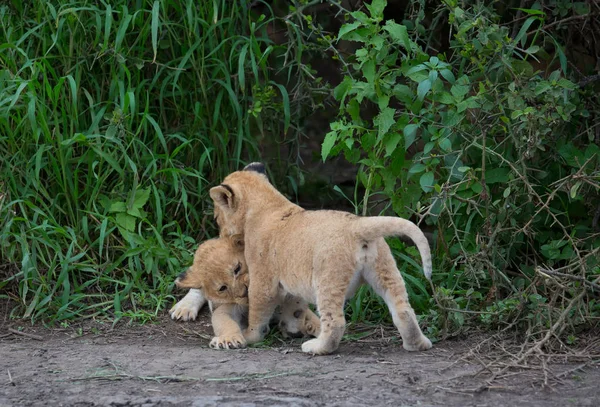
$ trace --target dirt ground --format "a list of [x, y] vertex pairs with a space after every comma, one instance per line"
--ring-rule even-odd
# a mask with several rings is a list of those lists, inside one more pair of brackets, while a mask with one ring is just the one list
[[598, 406], [600, 398], [600, 367], [598, 359], [582, 364], [573, 363], [553, 366], [557, 380], [549, 387], [544, 387], [537, 371], [523, 371], [500, 383], [486, 384], [485, 375], [473, 375], [481, 370], [481, 366], [460, 360], [481, 338], [442, 341], [426, 352], [412, 353], [404, 351], [393, 330], [371, 327], [363, 332], [360, 339], [346, 340], [335, 355], [315, 357], [300, 353], [301, 340], [277, 341], [271, 347], [240, 350], [213, 350], [207, 347], [211, 331], [207, 313], [204, 309], [196, 322], [173, 322], [166, 316], [157, 323], [142, 326], [120, 323], [113, 329], [110, 324], [94, 321], [53, 329], [0, 317], [0, 406], [195, 406], [317, 406], [384, 405], [407, 406]]

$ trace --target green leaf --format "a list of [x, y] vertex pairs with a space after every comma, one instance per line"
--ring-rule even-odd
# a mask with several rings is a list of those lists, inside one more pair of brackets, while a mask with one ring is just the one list
[[356, 22], [345, 24], [340, 28], [338, 35], [338, 41], [346, 34], [353, 31], [357, 28], [361, 26], [361, 22], [356, 21]]
[[380, 141], [383, 137], [388, 131], [395, 123], [394, 117], [395, 113], [395, 109], [389, 108], [391, 107], [387, 107], [382, 110], [380, 114], [374, 119], [374, 123], [378, 126], [378, 134], [377, 141]]
[[377, 98], [378, 107], [381, 111], [382, 110], [388, 107], [390, 98], [389, 94], [383, 94], [379, 95], [378, 93]]
[[393, 40], [401, 45], [407, 50], [411, 51], [411, 42], [408, 33], [407, 28], [403, 25], [398, 24], [388, 19], [384, 28], [390, 35]]
[[591, 1], [589, 6], [586, 2], [573, 2], [572, 5], [573, 12], [577, 15], [585, 15], [590, 13], [590, 5], [593, 4]]
[[390, 156], [395, 150], [402, 136], [400, 133], [393, 133], [389, 138], [385, 144], [386, 152], [386, 157]]
[[376, 37], [371, 37], [369, 41], [367, 41], [367, 44], [373, 47], [374, 50], [380, 51], [383, 47], [385, 43], [383, 37], [379, 36], [374, 36]]
[[354, 81], [353, 81], [351, 77], [347, 76], [345, 76], [343, 80], [339, 85], [335, 87], [334, 92], [334, 96], [337, 101], [343, 101], [343, 100], [346, 96], [348, 92], [352, 87]]
[[127, 210], [127, 214], [128, 214], [137, 218], [143, 218], [141, 210], [135, 207], [130, 208], [132, 209]]
[[360, 48], [356, 50], [355, 54], [357, 58], [358, 61], [364, 62], [368, 54], [368, 50], [365, 48]]
[[238, 79], [240, 87], [241, 93], [245, 93], [246, 84], [245, 81], [245, 71], [246, 55], [249, 48], [249, 44], [245, 44], [242, 48], [239, 55], [238, 60]]
[[151, 189], [149, 188], [145, 189], [139, 189], [135, 192], [134, 201], [132, 207], [135, 208], [140, 209], [145, 205], [149, 198]]
[[112, 202], [108, 210], [108, 211], [112, 213], [119, 212], [126, 212], [127, 209], [126, 206], [125, 202]]
[[581, 151], [571, 143], [568, 143], [558, 148], [558, 152], [561, 157], [565, 160], [568, 165], [575, 168], [579, 168], [585, 161], [583, 152]]
[[419, 182], [424, 192], [429, 192], [433, 189], [434, 179], [434, 173], [432, 172], [426, 172], [420, 177], [420, 181]]
[[508, 176], [510, 172], [509, 168], [497, 168], [493, 169], [486, 170], [485, 175], [485, 179], [487, 184], [502, 183], [508, 182]]
[[417, 91], [418, 100], [422, 101], [431, 88], [432, 84], [430, 80], [431, 79], [426, 79], [419, 83]]
[[577, 85], [567, 79], [563, 78], [562, 78], [558, 81], [557, 85], [561, 87], [566, 89], [573, 90], [577, 88]]
[[460, 113], [462, 112], [468, 108], [477, 108], [479, 107], [479, 103], [477, 99], [477, 97], [473, 96], [469, 98], [468, 99], [461, 102], [457, 105], [457, 112]]
[[271, 82], [280, 90], [282, 98], [284, 113], [284, 134], [286, 134], [290, 126], [291, 121], [290, 106], [289, 95], [287, 91], [286, 87], [279, 83]]
[[577, 197], [577, 192], [582, 183], [582, 181], [578, 181], [571, 187], [570, 191], [570, 195], [571, 199], [575, 199], [576, 195]]
[[[427, 70], [427, 66], [423, 64], [419, 64], [409, 69], [405, 74], [407, 76], [411, 78], [412, 79], [411, 75]], [[425, 77], [429, 76], [427, 75], [429, 74], [425, 74]]]
[[515, 9], [518, 10], [519, 10], [527, 14], [532, 15], [536, 15], [545, 16], [545, 14], [543, 11], [535, 9], [517, 8]]
[[370, 3], [372, 4], [365, 3], [365, 5], [369, 11], [371, 15], [372, 18], [377, 20], [380, 21], [383, 19], [383, 11], [387, 4], [387, 0], [374, 0]]
[[329, 154], [337, 139], [337, 133], [336, 131], [332, 131], [328, 133], [327, 133], [324, 140], [322, 144], [322, 159], [324, 163], [326, 159], [329, 155]]
[[126, 230], [126, 231], [133, 232], [135, 229], [135, 218], [125, 213], [118, 213], [116, 216], [116, 222], [118, 226]]
[[414, 98], [414, 94], [410, 88], [408, 86], [400, 84], [396, 84], [398, 85], [395, 85], [392, 91], [394, 96], [400, 101], [406, 104], [411, 104]]
[[479, 108], [480, 106], [480, 101], [478, 96], [471, 96], [465, 101], [467, 105], [468, 108]]
[[346, 107], [346, 111], [350, 114], [351, 117], [354, 122], [359, 122], [361, 121], [360, 116], [360, 106], [357, 100], [355, 99], [351, 99], [349, 103], [348, 103]]
[[454, 97], [457, 101], [462, 101], [464, 97], [469, 91], [470, 87], [469, 85], [464, 85], [456, 84], [451, 87], [451, 92]]
[[550, 83], [547, 81], [542, 81], [536, 86], [535, 91], [535, 95], [537, 96], [545, 92], [551, 88], [552, 87]]
[[103, 49], [107, 49], [108, 48], [108, 44], [111, 32], [112, 20], [112, 8], [110, 4], [108, 4], [106, 10], [105, 14], [106, 18], [104, 23], [104, 42]]
[[424, 147], [423, 148], [423, 154], [425, 155], [429, 154], [431, 150], [432, 150], [436, 143], [433, 141], [429, 141], [431, 142], [426, 143]]
[[373, 84], [375, 76], [375, 61], [371, 60], [368, 60], [370, 61], [365, 62], [362, 67], [363, 74], [368, 83]]
[[524, 47], [526, 42], [527, 38], [526, 34], [528, 30], [532, 23], [539, 19], [539, 17], [529, 17], [525, 22], [517, 35], [514, 39], [515, 43], [517, 43], [521, 40], [521, 47]]
[[567, 73], [567, 59], [561, 45], [553, 38], [555, 37], [551, 37], [553, 40], [555, 44], [555, 48], [557, 53], [558, 54], [562, 72], [565, 74]]
[[121, 314], [121, 307], [120, 296], [117, 289], [115, 287], [115, 294], [113, 302], [113, 306], [116, 314], [119, 315]]
[[416, 133], [419, 126], [418, 124], [410, 124], [406, 126], [405, 127], [403, 131], [404, 132], [405, 144], [405, 149], [408, 149], [413, 143], [416, 137]]
[[420, 163], [416, 163], [409, 169], [409, 173], [412, 174], [417, 174], [422, 172], [425, 171], [426, 167], [424, 164]]
[[439, 140], [439, 145], [442, 150], [446, 152], [451, 152], [452, 150], [452, 146], [451, 142], [449, 138], [445, 138], [440, 141]]
[[453, 97], [450, 93], [446, 92], [441, 92], [443, 93], [439, 94], [438, 101], [441, 103], [448, 105], [454, 104], [455, 102], [454, 98]]
[[159, 21], [160, 1], [156, 0], [153, 5], [152, 11], [151, 34], [152, 46], [154, 54], [153, 63], [155, 63], [157, 55], [158, 35]]
[[440, 71], [441, 76], [447, 80], [450, 84], [454, 84], [456, 80], [454, 75], [451, 70], [447, 69], [444, 69]]

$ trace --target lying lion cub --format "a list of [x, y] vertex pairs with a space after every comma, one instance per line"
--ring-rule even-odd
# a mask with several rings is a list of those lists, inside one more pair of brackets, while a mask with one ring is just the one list
[[[422, 231], [411, 221], [394, 217], [360, 217], [340, 211], [308, 211], [290, 202], [270, 184], [266, 177], [263, 164], [253, 162], [242, 171], [235, 172], [226, 177], [222, 184], [211, 189], [210, 195], [215, 204], [215, 212], [221, 232], [226, 235], [245, 234], [245, 257], [249, 271], [249, 321], [244, 336], [249, 344], [260, 341], [277, 302], [276, 298], [281, 288], [286, 292], [316, 304], [321, 318], [321, 331], [317, 338], [303, 343], [302, 351], [314, 354], [327, 354], [337, 349], [345, 329], [344, 302], [366, 281], [385, 301], [403, 340], [404, 348], [411, 351], [430, 349], [432, 344], [419, 328], [414, 312], [409, 303], [404, 282], [383, 236], [406, 235], [414, 241], [422, 257], [424, 274], [430, 279], [432, 266], [429, 245]], [[235, 282], [226, 294], [230, 302], [241, 287]], [[211, 293], [205, 294], [212, 299]]]
[[[194, 311], [195, 306], [194, 318], [198, 310], [203, 304], [205, 294], [210, 300], [209, 304], [212, 312], [212, 323], [215, 334], [209, 345], [214, 348], [238, 348], [247, 346], [241, 330], [241, 325], [248, 311], [248, 275], [244, 255], [244, 239], [237, 235], [230, 237], [223, 237], [206, 241], [199, 246], [195, 254], [192, 266], [177, 278], [176, 285], [181, 288], [193, 288], [182, 301], [188, 301], [187, 307]], [[302, 300], [280, 292], [275, 301], [281, 307], [276, 319], [283, 334], [298, 334], [316, 336], [320, 329], [320, 322], [318, 317], [308, 308], [308, 304]], [[203, 283], [199, 282], [199, 275], [214, 276]]]

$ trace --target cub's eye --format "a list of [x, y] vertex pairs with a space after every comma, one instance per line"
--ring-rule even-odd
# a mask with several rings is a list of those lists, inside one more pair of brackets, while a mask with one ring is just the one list
[[227, 291], [227, 287], [228, 286], [224, 285], [220, 287], [219, 290], [221, 292], [225, 291], [226, 289]]
[[235, 276], [237, 276], [241, 270], [241, 265], [242, 264], [238, 263], [233, 272]]

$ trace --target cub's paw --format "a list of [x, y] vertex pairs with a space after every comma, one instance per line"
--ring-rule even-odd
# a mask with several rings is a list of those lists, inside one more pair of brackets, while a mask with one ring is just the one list
[[259, 329], [246, 329], [243, 331], [243, 335], [245, 339], [248, 344], [252, 344], [257, 343], [263, 340], [264, 336], [268, 333], [268, 326], [266, 326], [262, 328], [262, 334]]
[[175, 304], [168, 312], [173, 320], [179, 320], [188, 321], [195, 320], [201, 307], [203, 306], [206, 301], [203, 296], [200, 290], [191, 289], [185, 297]]
[[410, 343], [406, 342], [408, 341], [403, 341], [403, 348], [409, 351], [422, 351], [427, 350], [432, 348], [432, 344], [430, 340], [426, 337], [424, 335], [420, 335], [422, 336], [417, 340]]
[[306, 311], [304, 316], [303, 325], [300, 330], [304, 335], [316, 337], [320, 334], [320, 321], [319, 317], [315, 315], [312, 311], [308, 310]]
[[233, 334], [231, 335], [225, 335], [218, 337], [213, 337], [209, 345], [212, 349], [231, 349], [246, 348], [247, 343], [243, 335], [239, 334]]
[[324, 345], [323, 341], [317, 338], [306, 341], [302, 345], [302, 352], [317, 355], [323, 355], [328, 354], [334, 351], [336, 349], [330, 349]]

